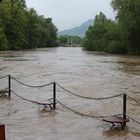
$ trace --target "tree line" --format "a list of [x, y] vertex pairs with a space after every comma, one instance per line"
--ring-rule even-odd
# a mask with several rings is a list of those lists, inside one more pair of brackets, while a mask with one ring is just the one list
[[132, 54], [139, 55], [140, 53], [140, 0], [112, 0], [111, 4], [113, 8], [116, 13], [116, 17], [115, 21], [112, 20], [107, 18], [104, 14], [105, 13], [100, 12], [100, 14], [95, 17], [93, 25], [89, 27], [88, 31], [86, 33], [86, 37], [84, 38], [83, 45], [84, 49], [88, 50], [97, 51], [101, 51], [110, 53], [127, 54]]
[[59, 46], [66, 46], [70, 44], [74, 45], [75, 46], [81, 46], [82, 44], [82, 38], [78, 36], [73, 36], [65, 35], [62, 35], [58, 36], [58, 42]]
[[52, 19], [50, 18], [46, 18], [43, 16], [38, 15], [36, 11], [33, 8], [29, 9], [26, 7], [26, 3], [25, 0], [2, 0], [0, 3], [0, 50], [10, 50], [27, 49], [41, 47], [52, 47], [57, 45], [57, 30], [56, 26], [52, 23]]

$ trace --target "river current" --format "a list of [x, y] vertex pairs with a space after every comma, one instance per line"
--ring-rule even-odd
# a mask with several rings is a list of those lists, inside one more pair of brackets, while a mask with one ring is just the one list
[[[81, 47], [60, 47], [56, 48], [43, 48], [24, 51], [8, 51], [0, 52], [0, 77], [4, 76], [9, 74], [18, 80], [29, 85], [43, 85], [51, 82], [55, 82], [62, 86], [73, 93], [83, 96], [94, 98], [106, 97], [125, 93], [134, 99], [127, 98], [127, 114], [138, 122], [130, 120], [127, 124], [126, 130], [121, 131], [118, 126], [111, 130], [110, 131], [111, 124], [102, 121], [102, 119], [91, 117], [82, 116], [74, 113], [58, 103], [56, 105], [56, 109], [52, 111], [48, 110], [43, 110], [43, 107], [38, 105], [21, 99], [14, 94], [12, 94], [11, 99], [0, 98], [0, 123], [5, 124], [6, 130], [6, 139], [9, 140], [80, 140], [139, 140], [140, 138], [140, 119], [140, 57], [136, 56], [122, 55], [112, 55], [103, 53], [83, 51]], [[80, 113], [87, 114], [93, 116], [111, 115], [116, 114], [121, 114], [123, 110], [123, 100], [122, 96], [106, 100], [90, 100], [77, 97], [56, 86], [56, 92], [57, 100], [61, 101], [65, 105]], [[13, 79], [11, 85], [13, 91], [14, 91], [23, 97], [33, 101], [42, 101], [52, 97], [53, 89], [52, 85], [45, 87], [33, 88], [24, 86]], [[0, 89], [6, 88], [8, 85], [8, 78], [0, 79]]]

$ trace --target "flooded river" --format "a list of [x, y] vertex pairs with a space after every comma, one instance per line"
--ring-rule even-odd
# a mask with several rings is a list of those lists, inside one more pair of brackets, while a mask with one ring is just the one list
[[[12, 51], [0, 52], [0, 77], [9, 74], [18, 80], [29, 85], [43, 85], [54, 81], [73, 93], [83, 96], [90, 97], [106, 97], [124, 93], [126, 93], [135, 100], [128, 98], [127, 103], [127, 114], [136, 120], [140, 122], [140, 57], [134, 56], [112, 55], [101, 53], [83, 51], [80, 47], [74, 48], [70, 47], [68, 48], [60, 47], [58, 48], [47, 48], [24, 51]], [[140, 124], [137, 123], [131, 120], [127, 125], [127, 129], [122, 131], [118, 127], [110, 130], [111, 125], [97, 118], [78, 115], [58, 103], [56, 106], [56, 110], [50, 112], [49, 110], [42, 110], [43, 107], [21, 99], [14, 94], [13, 93], [11, 99], [0, 98], [0, 122], [6, 125], [6, 136], [7, 140], [81, 140], [140, 140]], [[122, 113], [123, 109], [122, 96], [116, 98], [105, 100], [89, 100], [74, 96], [57, 86], [57, 99], [67, 106], [78, 112], [93, 116], [97, 116], [118, 114]], [[12, 90], [14, 91], [23, 97], [33, 101], [41, 101], [46, 99], [52, 97], [52, 85], [40, 88], [33, 88], [27, 87], [13, 80], [12, 81]], [[0, 89], [8, 87], [8, 78], [0, 79]]]

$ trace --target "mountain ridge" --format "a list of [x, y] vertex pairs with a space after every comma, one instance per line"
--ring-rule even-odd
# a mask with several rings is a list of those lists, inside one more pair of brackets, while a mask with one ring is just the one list
[[59, 37], [61, 35], [78, 36], [83, 38], [84, 37], [87, 30], [88, 30], [89, 26], [93, 24], [93, 19], [91, 19], [87, 20], [87, 21], [83, 23], [79, 26], [72, 28], [61, 31], [58, 32]]

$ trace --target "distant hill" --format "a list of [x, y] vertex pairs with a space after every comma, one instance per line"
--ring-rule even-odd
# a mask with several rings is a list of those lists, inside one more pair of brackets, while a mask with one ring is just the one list
[[58, 32], [58, 35], [66, 35], [75, 36], [84, 37], [86, 32], [89, 27], [89, 26], [93, 24], [93, 20], [91, 19], [89, 19], [89, 20], [80, 25], [80, 26], [72, 28], [71, 29], [65, 30]]

